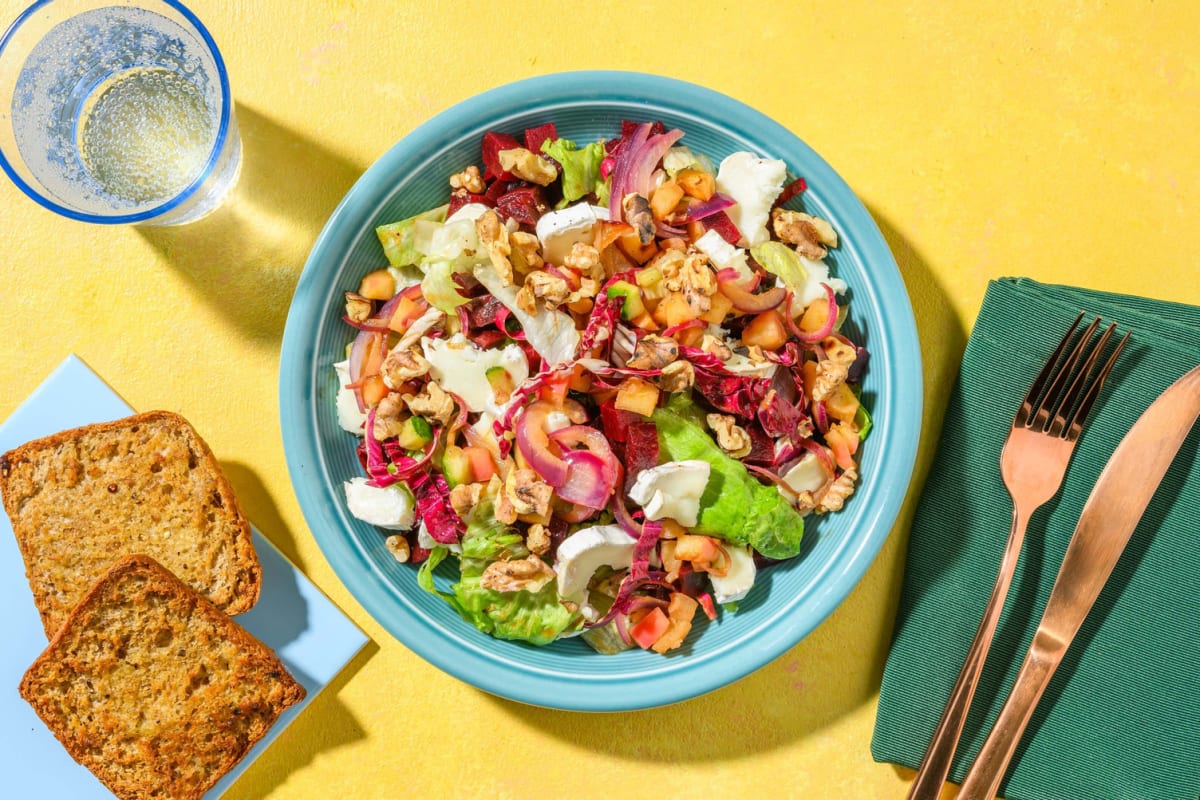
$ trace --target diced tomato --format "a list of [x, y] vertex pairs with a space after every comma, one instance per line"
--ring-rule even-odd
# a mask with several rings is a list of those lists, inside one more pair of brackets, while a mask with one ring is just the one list
[[716, 230], [718, 234], [730, 244], [737, 245], [741, 238], [741, 233], [736, 226], [724, 211], [719, 211], [710, 215], [703, 220], [705, 227], [710, 230]]
[[481, 146], [482, 158], [485, 167], [484, 180], [494, 178], [506, 181], [514, 180], [512, 174], [502, 169], [499, 163], [499, 151], [520, 148], [521, 144], [513, 136], [503, 133], [490, 131], [483, 134]]
[[654, 651], [661, 654], [681, 646], [691, 628], [693, 619], [698, 606], [697, 601], [682, 592], [675, 592], [671, 596], [667, 613], [669, 624], [667, 630], [662, 633], [651, 646]]
[[706, 592], [701, 594], [696, 598], [700, 606], [709, 620], [716, 620], [717, 614], [713, 598], [711, 594]]
[[470, 468], [471, 475], [474, 482], [487, 482], [496, 472], [495, 464], [487, 449], [480, 446], [467, 446], [462, 449]]
[[654, 608], [632, 627], [629, 632], [632, 639], [643, 649], [649, 649], [667, 630], [670, 625], [670, 621], [667, 615], [659, 608]]
[[554, 123], [550, 122], [534, 128], [528, 129], [524, 132], [525, 146], [527, 149], [535, 153], [540, 153], [543, 142], [547, 140], [553, 141], [558, 138]]

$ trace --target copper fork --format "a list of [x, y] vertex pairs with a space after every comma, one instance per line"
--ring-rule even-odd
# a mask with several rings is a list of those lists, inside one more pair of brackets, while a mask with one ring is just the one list
[[936, 800], [942, 791], [1012, 580], [1029, 521], [1033, 513], [1057, 494], [1077, 441], [1090, 410], [1128, 338], [1128, 333], [1104, 360], [1100, 361], [1116, 326], [1113, 322], [1099, 337], [1095, 336], [1101, 322], [1098, 316], [1079, 336], [1075, 336], [1084, 314], [1080, 313], [1036, 378], [1016, 414], [1000, 458], [1001, 476], [1013, 502], [1012, 525], [994, 586], [976, 634], [908, 796], [908, 800]]

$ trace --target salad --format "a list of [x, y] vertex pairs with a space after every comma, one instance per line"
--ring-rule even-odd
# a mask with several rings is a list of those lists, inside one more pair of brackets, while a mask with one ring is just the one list
[[[859, 480], [856, 451], [872, 424], [859, 392], [868, 352], [842, 333], [847, 287], [823, 261], [839, 239], [829, 222], [799, 210], [806, 186], [781, 161], [737, 151], [716, 164], [681, 143], [683, 132], [655, 123], [625, 123], [611, 139], [581, 145], [559, 137], [552, 122], [524, 131], [522, 139], [495, 131], [481, 137], [481, 162], [448, 177], [447, 204], [376, 229], [386, 262], [346, 293], [344, 319], [354, 335], [338, 371], [337, 418], [357, 438], [363, 472], [343, 484], [350, 513], [386, 531], [386, 546], [398, 561], [418, 564], [417, 581], [484, 633], [539, 645], [577, 634], [603, 654], [640, 646], [662, 654], [680, 648], [699, 615], [734, 613], [764, 567], [799, 554], [807, 515], [839, 511]], [[433, 571], [446, 560], [457, 564], [457, 581], [439, 587]]]

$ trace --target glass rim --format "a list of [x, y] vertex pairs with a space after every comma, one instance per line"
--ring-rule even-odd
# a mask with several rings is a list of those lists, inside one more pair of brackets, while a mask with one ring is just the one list
[[[125, 224], [143, 222], [163, 216], [178, 207], [199, 189], [211, 174], [224, 148], [228, 135], [233, 112], [233, 104], [226, 67], [220, 51], [208, 30], [193, 12], [177, 0], [154, 0], [176, 10], [197, 33], [212, 54], [217, 73], [222, 105], [216, 138], [203, 168], [192, 181], [175, 195], [160, 204], [136, 213], [106, 215], [83, 212], [61, 205], [38, 191], [20, 176], [4, 151], [0, 147], [0, 167], [21, 191], [40, 205], [56, 213], [78, 221], [102, 224]], [[4, 52], [10, 41], [28, 19], [41, 8], [62, 0], [36, 0], [11, 23], [0, 38], [0, 55]]]

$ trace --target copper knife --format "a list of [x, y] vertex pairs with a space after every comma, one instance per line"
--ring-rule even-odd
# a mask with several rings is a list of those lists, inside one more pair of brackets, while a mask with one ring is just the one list
[[1200, 413], [1200, 365], [1182, 376], [1152, 403], [1125, 435], [1102, 471], [1087, 500], [1070, 541], [1038, 627], [1010, 693], [980, 751], [964, 780], [957, 800], [992, 800], [996, 795], [1008, 765], [1037, 704], [1083, 622], [1104, 587], [1150, 501]]

